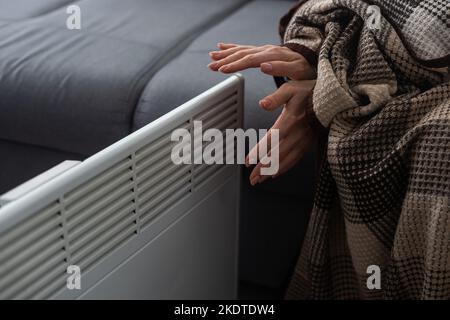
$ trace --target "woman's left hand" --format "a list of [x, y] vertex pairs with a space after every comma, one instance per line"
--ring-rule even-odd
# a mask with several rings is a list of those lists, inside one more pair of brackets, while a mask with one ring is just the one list
[[272, 76], [280, 76], [287, 77], [294, 80], [309, 80], [317, 78], [315, 70], [302, 55], [286, 47], [274, 45], [254, 46], [247, 45], [227, 44], [220, 43], [217, 47], [221, 50], [210, 52], [211, 59], [216, 60], [208, 65], [211, 70], [226, 73], [235, 73], [250, 68], [260, 68], [262, 72]]

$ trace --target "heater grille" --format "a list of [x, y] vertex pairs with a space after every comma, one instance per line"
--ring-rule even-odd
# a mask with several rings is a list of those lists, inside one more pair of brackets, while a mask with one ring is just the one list
[[64, 239], [60, 207], [59, 203], [56, 201], [44, 209], [38, 212], [30, 218], [17, 225], [12, 229], [0, 236], [0, 299], [20, 298], [30, 298], [46, 285], [52, 284], [64, 276], [65, 262], [66, 254], [64, 248], [65, 244]]
[[[181, 164], [176, 166], [172, 161], [171, 156], [172, 149], [176, 143], [171, 141], [171, 133], [165, 135], [160, 139], [136, 152], [136, 166], [135, 168], [136, 178], [139, 215], [140, 222], [143, 228], [147, 227], [157, 216], [178, 203], [190, 194], [192, 187], [191, 175], [192, 169], [190, 165]], [[187, 122], [179, 128], [190, 130], [190, 122]]]
[[[200, 112], [186, 113], [181, 121], [159, 131], [159, 138], [154, 139], [154, 131], [144, 139], [138, 135], [125, 138], [115, 150], [114, 145], [96, 156], [96, 170], [83, 173], [85, 177], [80, 180], [72, 179], [77, 169], [81, 172], [83, 163], [74, 168], [64, 179], [67, 191], [54, 190], [41, 199], [50, 205], [36, 212], [28, 212], [28, 216], [19, 223], [8, 227], [7, 231], [0, 233], [0, 299], [40, 299], [49, 298], [65, 288], [67, 276], [66, 270], [69, 265], [78, 265], [84, 273], [90, 271], [105, 258], [131, 239], [138, 237], [141, 231], [150, 225], [154, 219], [188, 197], [219, 170], [220, 166], [195, 165], [189, 164], [175, 165], [171, 160], [171, 152], [175, 142], [171, 141], [172, 128], [186, 128], [192, 136], [193, 120], [200, 120], [204, 121], [204, 130], [215, 127], [219, 129], [234, 128], [238, 125], [239, 89], [235, 84], [233, 92], [228, 87], [226, 92], [232, 92], [218, 102], [203, 105]], [[103, 157], [114, 165], [106, 166], [99, 160]], [[126, 148], [127, 152], [117, 152], [121, 148]], [[0, 215], [7, 209], [8, 205], [0, 211]], [[110, 149], [112, 155], [107, 154]]]
[[[238, 103], [239, 96], [237, 92], [234, 92], [228, 96], [211, 108], [198, 114], [194, 120], [202, 122], [202, 126], [203, 132], [209, 129], [217, 129], [223, 132], [223, 143], [225, 140], [224, 129], [236, 129], [239, 125], [239, 112]], [[195, 186], [199, 187], [206, 183], [210, 177], [219, 172], [223, 165], [214, 164], [210, 165], [203, 163], [194, 166], [194, 178]], [[214, 141], [210, 142], [202, 142], [201, 147], [194, 148], [194, 157], [202, 152], [207, 146], [217, 142]], [[225, 158], [231, 147], [227, 148], [224, 144], [219, 146], [221, 150], [225, 150], [222, 155], [225, 164]], [[201, 137], [194, 136], [194, 140]]]
[[68, 194], [64, 199], [66, 225], [71, 264], [78, 265], [82, 270], [87, 271], [98, 261], [104, 257], [109, 251], [117, 247], [136, 233], [136, 218], [134, 202], [132, 159], [128, 157], [93, 179]]

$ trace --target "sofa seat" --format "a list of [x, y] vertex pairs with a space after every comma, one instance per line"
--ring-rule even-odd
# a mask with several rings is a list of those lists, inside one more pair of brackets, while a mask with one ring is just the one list
[[242, 0], [221, 1], [217, 0], [189, 0], [172, 2], [163, 0], [135, 0], [131, 2], [120, 0], [85, 0], [76, 3], [81, 6], [82, 20], [82, 30], [66, 30], [67, 8], [63, 7], [35, 18], [0, 24], [0, 88], [0, 139], [86, 155], [96, 152], [130, 133], [134, 111], [144, 88], [155, 72], [182, 50], [189, 40], [242, 4]]
[[45, 14], [69, 4], [74, 0], [0, 0], [0, 20], [21, 20], [36, 17]]

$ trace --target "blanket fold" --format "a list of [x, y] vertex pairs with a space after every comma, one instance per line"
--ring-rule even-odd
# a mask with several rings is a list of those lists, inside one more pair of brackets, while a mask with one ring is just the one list
[[[289, 22], [284, 31], [284, 43], [304, 46], [318, 55], [318, 77], [313, 96], [314, 112], [321, 124], [329, 129], [326, 159], [322, 168], [307, 235], [287, 294], [287, 298], [338, 299], [450, 299], [450, 83], [447, 78], [450, 58], [450, 2], [443, 0], [389, 1], [311, 0], [302, 2], [289, 16]], [[367, 283], [372, 281], [374, 266], [380, 269], [381, 287], [374, 288]]]

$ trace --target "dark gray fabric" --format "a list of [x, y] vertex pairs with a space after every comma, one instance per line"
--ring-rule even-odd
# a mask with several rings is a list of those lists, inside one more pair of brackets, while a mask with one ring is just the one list
[[14, 141], [83, 154], [91, 154], [105, 147], [129, 133], [132, 114], [139, 95], [146, 83], [147, 73], [160, 52], [153, 48], [139, 44], [118, 41], [107, 37], [98, 37], [69, 31], [30, 27], [28, 24], [17, 23], [0, 27], [0, 68], [2, 76], [0, 80], [0, 139]]
[[[298, 256], [309, 219], [312, 203], [304, 199], [294, 196], [266, 190], [260, 186], [252, 187], [248, 182], [249, 171], [245, 171], [244, 176], [241, 196], [240, 243], [239, 268], [240, 278], [245, 281], [267, 286], [273, 288], [280, 288], [287, 285], [288, 278], [291, 274]], [[292, 184], [291, 189], [296, 187]]]
[[[76, 2], [82, 13], [82, 33], [106, 36], [127, 41], [142, 43], [165, 50], [182, 42], [185, 38], [194, 37], [230, 14], [230, 11], [237, 9], [250, 0], [181, 0], [176, 1], [172, 0], [84, 0]], [[47, 15], [34, 20], [35, 24], [59, 28], [64, 27], [67, 17], [66, 8], [62, 8]]]
[[74, 1], [72, 0], [0, 0], [0, 20], [16, 20], [34, 17], [50, 12], [68, 4]]
[[28, 145], [0, 140], [0, 195], [16, 187], [22, 183], [42, 173], [56, 165], [66, 160], [83, 160], [83, 156], [76, 154], [64, 152]]
[[217, 20], [243, 1], [193, 0], [169, 2], [162, 0], [135, 0], [132, 5], [121, 0], [86, 0], [77, 2], [82, 8], [82, 31], [70, 31], [65, 28], [66, 14], [64, 8], [32, 20], [0, 25], [0, 89], [0, 139], [14, 141], [89, 155], [103, 148], [130, 133], [133, 113], [138, 100], [146, 84], [156, 70], [181, 49], [180, 44]]

